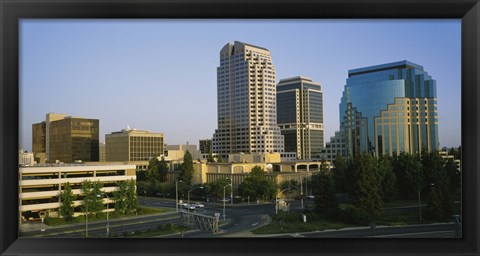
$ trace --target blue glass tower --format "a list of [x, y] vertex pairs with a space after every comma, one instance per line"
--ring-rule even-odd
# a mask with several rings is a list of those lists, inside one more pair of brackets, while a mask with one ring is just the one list
[[418, 153], [422, 151], [433, 151], [438, 149], [438, 125], [436, 83], [421, 66], [407, 61], [397, 62], [350, 70], [349, 69], [347, 82], [340, 103], [340, 129], [346, 139], [347, 155], [353, 155], [367, 152], [378, 155], [386, 154], [390, 155], [401, 152]]

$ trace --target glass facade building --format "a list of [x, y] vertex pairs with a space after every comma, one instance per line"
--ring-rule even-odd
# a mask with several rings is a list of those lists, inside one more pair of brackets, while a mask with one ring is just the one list
[[218, 125], [213, 136], [213, 152], [224, 159], [228, 158], [228, 154], [239, 153], [256, 153], [283, 152], [283, 138], [277, 125], [276, 100], [276, 84], [275, 69], [271, 61], [270, 50], [260, 47], [236, 41], [224, 46], [220, 52], [220, 65], [217, 69], [217, 121]]
[[408, 61], [400, 61], [392, 63], [350, 70], [340, 104], [340, 129], [346, 140], [346, 151], [348, 155], [353, 155], [367, 152], [378, 155], [386, 154], [390, 155], [403, 152], [418, 153], [424, 150], [433, 151], [438, 149], [438, 123], [436, 82], [421, 66]]
[[57, 161], [68, 163], [72, 163], [76, 161], [99, 161], [99, 120], [79, 117], [73, 117], [62, 114], [48, 113], [44, 122], [38, 123], [32, 125], [32, 150], [34, 154], [45, 153], [46, 162], [53, 163]]
[[297, 158], [303, 160], [320, 158], [320, 153], [324, 145], [323, 108], [323, 94], [320, 84], [314, 82], [309, 78], [300, 76], [281, 80], [277, 86], [277, 122], [284, 137], [285, 149], [286, 152], [296, 152]]

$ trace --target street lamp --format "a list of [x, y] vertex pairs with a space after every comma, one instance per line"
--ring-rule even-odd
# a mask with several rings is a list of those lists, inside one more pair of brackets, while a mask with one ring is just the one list
[[107, 208], [107, 223], [106, 225], [107, 237], [110, 237], [110, 231], [109, 214], [109, 198], [107, 194], [105, 193], [101, 193], [103, 194], [99, 194], [95, 195], [98, 197], [102, 197], [102, 195], [106, 196], [107, 200], [107, 204], [106, 202]]
[[[282, 190], [278, 193], [276, 193], [275, 204], [275, 211], [277, 215], [278, 213], [278, 194], [280, 194], [285, 191], [288, 190], [290, 190], [290, 187], [294, 187], [298, 189], [298, 187], [294, 185], [289, 185], [288, 187]], [[303, 206], [303, 197], [302, 199], [302, 208]]]
[[182, 180], [177, 178], [175, 181], [176, 189], [176, 210], [177, 214], [179, 212], [178, 207], [178, 182], [182, 182]]
[[223, 188], [223, 218], [225, 221], [225, 200], [226, 202], [225, 197], [225, 191], [226, 187], [230, 186], [232, 187], [232, 191], [233, 189], [231, 182], [230, 184], [225, 185]]
[[88, 202], [87, 198], [84, 198], [86, 210], [85, 217], [86, 215], [86, 237], [88, 237]]
[[301, 208], [304, 209], [304, 205], [303, 194], [303, 178], [302, 176], [300, 184], [300, 188], [301, 204]]
[[430, 184], [426, 184], [418, 188], [418, 200], [419, 216], [420, 222], [422, 221], [421, 204], [421, 189], [427, 186], [433, 186], [436, 184], [432, 183], [428, 183]]
[[196, 186], [198, 187], [195, 187], [189, 190], [187, 194], [188, 200], [188, 207], [190, 207], [190, 192], [193, 191], [193, 190], [198, 188], [202, 189], [205, 187], [201, 186]]
[[231, 205], [233, 205], [233, 176], [230, 180], [231, 191], [230, 195]]

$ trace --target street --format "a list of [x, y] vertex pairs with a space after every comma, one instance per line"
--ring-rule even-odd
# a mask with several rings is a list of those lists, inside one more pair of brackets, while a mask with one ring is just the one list
[[[202, 202], [206, 207], [195, 209], [195, 212], [209, 216], [220, 214], [220, 232], [215, 234], [199, 230], [184, 232], [183, 237], [190, 238], [248, 237], [274, 237], [278, 238], [287, 237], [320, 238], [362, 238], [366, 237], [385, 238], [398, 238], [403, 237], [407, 238], [436, 237], [456, 237], [454, 223], [421, 225], [401, 226], [394, 227], [390, 226], [380, 226], [373, 229], [366, 227], [346, 228], [338, 230], [332, 230], [286, 234], [254, 235], [250, 231], [263, 225], [270, 224], [271, 216], [275, 214], [275, 208], [273, 202], [262, 203], [238, 204], [230, 205], [229, 203], [225, 204], [225, 221], [223, 217], [223, 203]], [[140, 205], [146, 207], [170, 208], [172, 210], [164, 213], [114, 219], [110, 219], [110, 233], [114, 235], [128, 235], [138, 231], [145, 231], [154, 229], [159, 225], [170, 224], [181, 225], [180, 214], [176, 213], [175, 200], [149, 197], [139, 197]], [[85, 237], [85, 223], [78, 223], [65, 226], [49, 227], [40, 229], [21, 232], [20, 236], [27, 237]], [[106, 237], [106, 220], [89, 222], [89, 237]], [[290, 201], [290, 210], [301, 210], [301, 201]], [[165, 238], [175, 238], [182, 237], [179, 233], [159, 236]], [[312, 201], [305, 201], [304, 205], [312, 204]], [[193, 200], [189, 203], [197, 202]]]

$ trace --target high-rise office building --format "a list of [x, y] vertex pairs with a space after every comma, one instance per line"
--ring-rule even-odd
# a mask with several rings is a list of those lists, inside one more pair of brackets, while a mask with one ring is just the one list
[[228, 158], [228, 154], [237, 153], [254, 153], [283, 152], [283, 138], [277, 125], [276, 100], [276, 84], [275, 69], [271, 61], [270, 50], [260, 47], [236, 41], [227, 44], [220, 50], [220, 65], [217, 69], [217, 99], [218, 125], [213, 138], [213, 152], [217, 154], [224, 159]]
[[438, 149], [438, 117], [437, 108], [436, 81], [419, 65], [406, 61], [401, 61], [392, 63], [350, 70], [341, 101], [340, 106], [340, 129], [344, 134], [347, 155], [369, 152], [376, 155], [390, 154], [388, 155], [398, 154], [402, 152], [417, 153], [433, 151]]
[[324, 145], [323, 108], [323, 95], [320, 84], [313, 82], [310, 78], [299, 76], [291, 78], [282, 79], [277, 86], [277, 122], [281, 130], [281, 133], [284, 137], [284, 150], [287, 152], [296, 152], [297, 158], [302, 160], [313, 159], [319, 159], [321, 151]]
[[46, 161], [51, 163], [58, 161], [66, 163], [71, 163], [77, 161], [98, 161], [99, 153], [99, 119], [90, 119], [79, 117], [74, 117], [61, 114], [48, 113], [46, 116], [46, 121], [32, 125], [32, 151], [35, 153], [46, 153]]
[[43, 122], [34, 124], [32, 126], [32, 152], [37, 153], [46, 153], [46, 123], [44, 120]]
[[208, 154], [213, 153], [212, 140], [210, 139], [202, 139], [204, 140], [199, 140], [199, 149], [201, 153], [202, 154]]
[[105, 135], [106, 155], [106, 161], [148, 161], [153, 157], [158, 157], [164, 154], [164, 137], [162, 133], [153, 133], [151, 132], [127, 128], [120, 131]]

